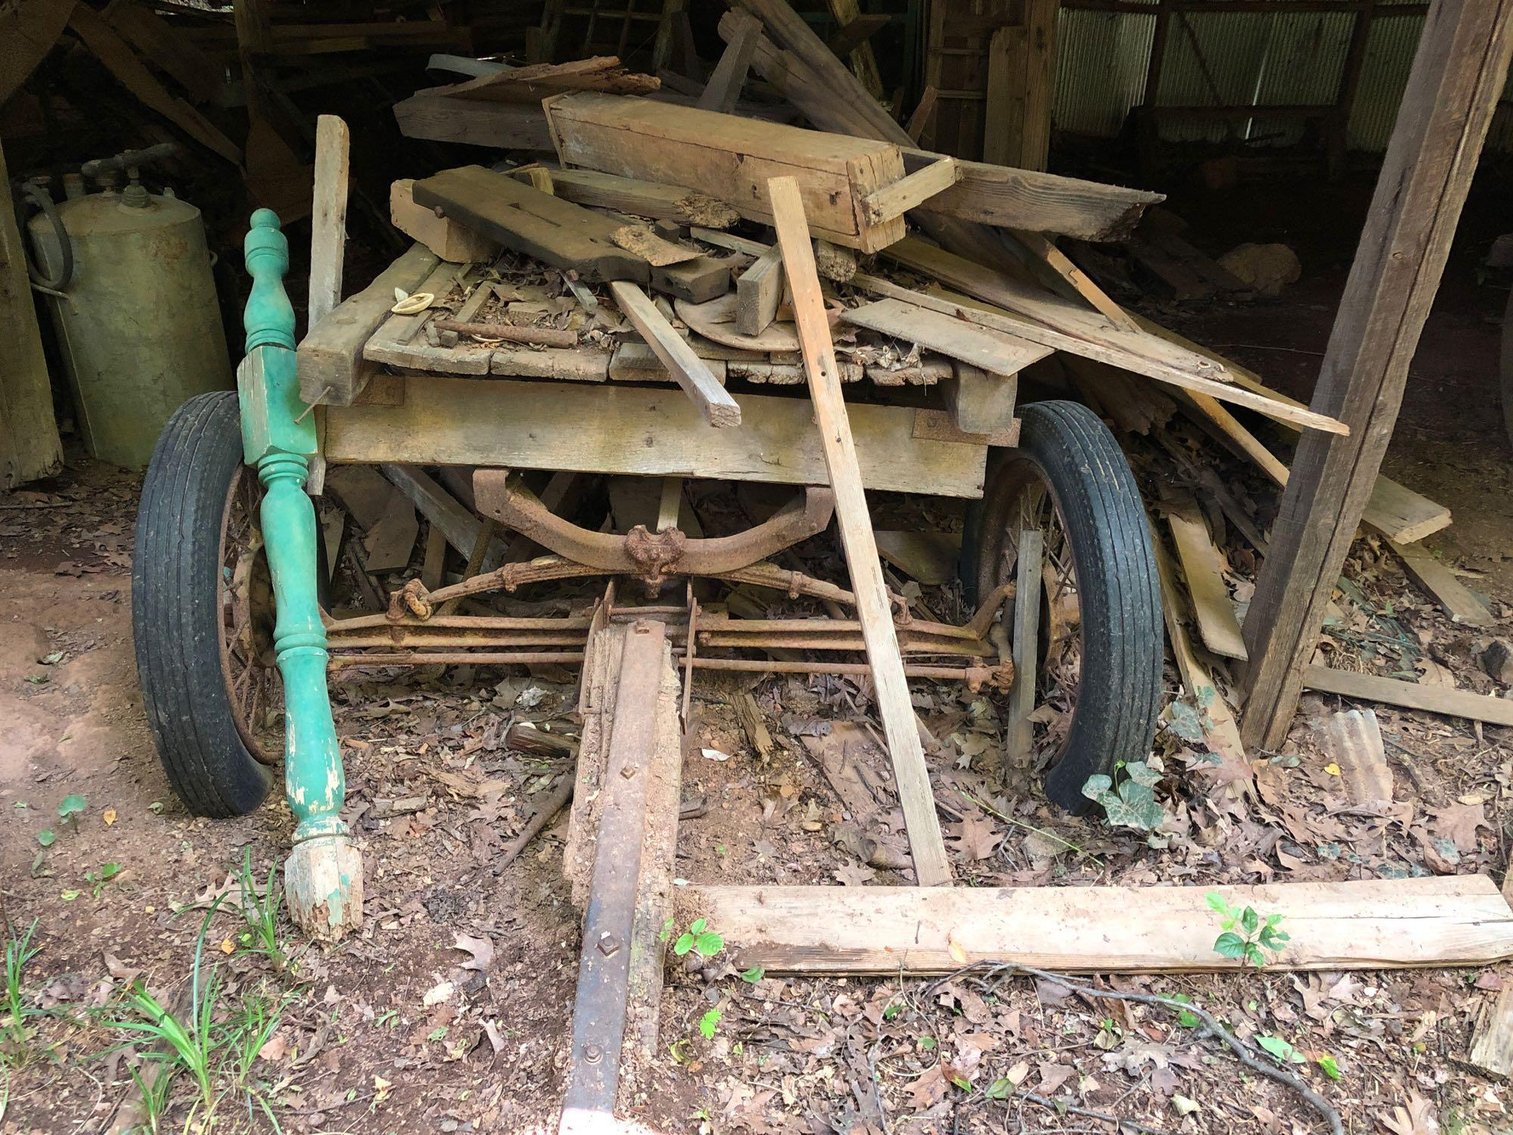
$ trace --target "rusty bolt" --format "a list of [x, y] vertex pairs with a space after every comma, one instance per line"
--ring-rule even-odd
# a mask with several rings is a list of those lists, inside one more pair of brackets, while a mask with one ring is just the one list
[[637, 775], [639, 767], [635, 765], [627, 765], [622, 768], [620, 776], [624, 779], [630, 779]]
[[595, 1043], [589, 1043], [584, 1046], [583, 1052], [583, 1056], [586, 1061], [591, 1064], [597, 1064], [602, 1060], [603, 1054], [603, 1050], [601, 1046]]
[[621, 945], [618, 939], [609, 933], [604, 933], [600, 938], [598, 945], [599, 951], [606, 957], [611, 957], [619, 951]]
[[635, 634], [642, 635], [650, 633], [651, 629], [651, 624], [644, 620], [639, 620], [633, 626], [633, 630]]

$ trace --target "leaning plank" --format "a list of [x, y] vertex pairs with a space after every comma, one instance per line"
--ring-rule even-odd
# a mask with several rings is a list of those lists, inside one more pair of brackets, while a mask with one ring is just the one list
[[843, 317], [846, 322], [880, 332], [908, 342], [921, 344], [994, 374], [1011, 375], [1052, 353], [1052, 349], [1044, 345], [980, 326], [895, 299], [886, 299], [844, 312]]
[[[333, 464], [386, 462], [427, 465], [473, 465], [655, 476], [707, 477], [801, 485], [827, 483], [828, 475], [811, 408], [804, 399], [756, 395], [735, 396], [743, 416], [741, 426], [713, 431], [681, 390], [501, 380], [482, 382], [428, 375], [403, 379], [403, 399], [400, 405], [354, 405], [328, 409], [323, 453]], [[860, 404], [849, 407], [865, 488], [971, 498], [981, 496], [987, 449], [983, 443], [915, 437], [918, 410], [902, 407]], [[548, 358], [559, 353], [524, 350], [520, 354]]]
[[[407, 496], [432, 525], [444, 534], [448, 543], [465, 556], [470, 556], [483, 526], [481, 521], [444, 488], [418, 467], [384, 463], [381, 468], [385, 476]], [[495, 539], [485, 555], [503, 551], [503, 545]]]
[[1244, 962], [1215, 954], [1213, 919], [1205, 894], [1215, 889], [1234, 906], [1283, 911], [1291, 940], [1268, 970], [1344, 970], [1486, 964], [1513, 957], [1513, 912], [1490, 878], [1477, 875], [1344, 882], [1205, 887], [1057, 887], [960, 889], [695, 886], [678, 896], [678, 924], [700, 916], [721, 931], [736, 967], [759, 966], [771, 973], [912, 974], [950, 973], [975, 962], [1019, 964], [1065, 972], [1193, 972], [1243, 969]]
[[761, 30], [760, 21], [744, 12], [735, 12], [736, 26], [733, 36], [717, 64], [696, 104], [699, 109], [731, 114], [744, 84]]
[[[897, 299], [971, 323], [1016, 336], [1058, 350], [1099, 361], [1176, 386], [1205, 393], [1256, 410], [1272, 418], [1289, 420], [1335, 433], [1343, 427], [1333, 419], [1251, 391], [1244, 387], [1211, 377], [1217, 369], [1208, 363], [1189, 371], [1187, 360], [1155, 356], [1148, 338], [1108, 328], [1103, 336], [1085, 337], [1042, 321], [1045, 307], [1059, 306], [1063, 314], [1069, 309], [1075, 319], [1102, 319], [1054, 297], [1032, 292], [1038, 312], [1025, 302], [1026, 314], [1016, 314], [994, 299], [923, 293], [903, 288], [884, 278], [858, 272], [851, 283], [875, 294]], [[983, 277], [1007, 281], [1006, 277], [957, 258]], [[981, 283], [972, 286], [975, 290], [1014, 300]]]
[[142, 103], [169, 120], [198, 142], [230, 161], [239, 164], [242, 158], [241, 149], [195, 108], [169, 91], [163, 86], [131, 48], [109, 25], [100, 13], [82, 3], [73, 8], [68, 25], [114, 77]]
[[1453, 518], [1450, 509], [1379, 473], [1374, 485], [1364, 517], [1366, 523], [1381, 534], [1401, 544], [1414, 543], [1448, 526]]
[[394, 104], [393, 112], [401, 134], [411, 138], [481, 146], [499, 149], [550, 152], [553, 146], [545, 115], [539, 105], [520, 105], [451, 98], [446, 93], [448, 87], [421, 91]]
[[1017, 532], [1016, 590], [1013, 612], [1012, 636], [1014, 680], [1010, 690], [1006, 734], [1007, 755], [1014, 761], [1028, 762], [1033, 754], [1033, 724], [1031, 717], [1034, 710], [1038, 677], [1036, 664], [1039, 645], [1039, 622], [1042, 592], [1042, 568], [1044, 560], [1044, 537], [1041, 529], [1024, 527]]
[[57, 0], [51, 3], [10, 4], [0, 11], [0, 105], [4, 104], [21, 86], [52, 49], [70, 19], [76, 0]]
[[647, 261], [616, 246], [612, 235], [621, 226], [611, 219], [502, 174], [473, 165], [444, 171], [415, 183], [412, 192], [416, 204], [440, 210], [442, 215], [461, 221], [507, 248], [592, 280], [632, 280], [645, 283], [649, 276]]
[[1309, 665], [1304, 669], [1303, 684], [1305, 688], [1359, 700], [1372, 701], [1505, 726], [1513, 726], [1513, 700], [1441, 686], [1415, 683], [1374, 675], [1336, 670], [1318, 665]]
[[438, 266], [437, 257], [418, 243], [394, 262], [364, 290], [346, 299], [309, 331], [298, 347], [297, 357], [302, 399], [308, 404], [348, 405], [364, 386], [363, 350], [368, 339], [389, 316], [396, 287], [409, 293]]
[[924, 204], [960, 180], [961, 172], [955, 160], [949, 157], [943, 157], [937, 161], [924, 166], [892, 184], [877, 190], [862, 200], [861, 206], [869, 222], [878, 224]]
[[1449, 568], [1420, 544], [1405, 545], [1389, 541], [1391, 548], [1400, 559], [1410, 577], [1436, 600], [1454, 622], [1470, 626], [1490, 626], [1496, 621], [1484, 603], [1451, 572]]
[[968, 434], [991, 435], [1014, 427], [1018, 388], [1018, 375], [992, 373], [964, 362], [958, 362], [953, 365], [951, 380], [944, 385], [946, 403], [956, 428]]
[[633, 284], [615, 281], [609, 287], [616, 304], [683, 389], [709, 425], [718, 428], [739, 426], [742, 421], [740, 408], [686, 341], [671, 325], [645, 293]]
[[312, 216], [312, 232], [308, 295], [307, 324], [313, 327], [340, 303], [345, 255], [349, 168], [349, 132], [346, 122], [335, 115], [319, 115], [317, 123]]
[[1162, 543], [1152, 538], [1169, 641], [1185, 691], [1195, 704], [1208, 748], [1224, 761], [1239, 767], [1245, 767], [1246, 756], [1238, 725], [1233, 713], [1193, 646], [1184, 619], [1189, 616], [1187, 606], [1176, 587], [1173, 567]]
[[1239, 623], [1222, 575], [1219, 555], [1207, 526], [1190, 493], [1164, 502], [1163, 506], [1181, 567], [1199, 634], [1205, 646], [1211, 651], [1224, 657], [1245, 660], [1247, 656]]
[[923, 887], [949, 884], [951, 876], [898, 643], [865, 495], [855, 440], [847, 412], [799, 186], [794, 178], [773, 178], [767, 186], [785, 273], [792, 293], [804, 364], [835, 503], [835, 510], [864, 639], [877, 704], [889, 748], [911, 847], [917, 883]]
[[789, 175], [800, 179], [814, 234], [831, 242], [872, 252], [902, 238], [905, 224], [899, 215], [874, 224], [862, 212], [861, 203], [869, 194], [904, 178], [903, 164], [897, 146], [641, 99], [585, 94], [554, 97], [545, 103], [561, 161], [624, 176], [686, 185], [728, 201], [749, 219], [771, 223], [764, 186], [769, 177]]

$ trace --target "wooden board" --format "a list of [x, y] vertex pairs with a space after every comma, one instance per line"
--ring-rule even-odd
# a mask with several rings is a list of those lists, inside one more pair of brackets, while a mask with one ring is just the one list
[[349, 168], [349, 133], [347, 125], [339, 116], [318, 115], [312, 211], [312, 230], [307, 312], [308, 326], [314, 326], [340, 303], [345, 255]]
[[617, 281], [609, 286], [616, 305], [642, 336], [709, 425], [718, 428], [738, 427], [741, 422], [740, 408], [685, 340], [669, 323], [646, 294], [632, 284]]
[[452, 98], [446, 94], [447, 87], [421, 91], [394, 104], [393, 112], [401, 134], [411, 138], [488, 147], [497, 149], [549, 152], [553, 147], [545, 115], [539, 105], [521, 105]]
[[301, 397], [308, 405], [320, 402], [335, 405], [349, 404], [360, 392], [366, 380], [363, 351], [370, 336], [389, 318], [396, 287], [409, 293], [436, 268], [438, 261], [430, 251], [418, 244], [397, 259], [366, 288], [342, 302], [304, 336], [297, 349]]
[[1016, 592], [1013, 605], [1012, 642], [1015, 681], [1009, 692], [1006, 722], [1006, 755], [1013, 761], [1028, 762], [1033, 753], [1033, 724], [1030, 717], [1035, 708], [1044, 543], [1043, 532], [1037, 528], [1019, 530], [1017, 534], [1017, 557], [1015, 569]]
[[[161, 18], [148, 5], [137, 0], [117, 0], [105, 8], [101, 13], [108, 24], [141, 54], [161, 68], [184, 88], [193, 101], [200, 104], [212, 102], [225, 86], [224, 68], [192, 42], [180, 29]], [[71, 4], [42, 3], [22, 6], [67, 11]]]
[[1310, 664], [1303, 671], [1303, 688], [1339, 695], [1356, 700], [1371, 701], [1505, 726], [1513, 726], [1513, 700], [1442, 686], [1408, 682], [1381, 676], [1343, 671]]
[[[402, 405], [329, 406], [324, 413], [323, 453], [332, 464], [386, 462], [427, 465], [475, 465], [585, 472], [721, 478], [791, 484], [827, 484], [829, 478], [807, 400], [763, 395], [735, 395], [743, 423], [732, 429], [710, 430], [681, 390], [500, 380], [480, 381], [426, 376], [405, 378]], [[981, 444], [915, 438], [915, 409], [859, 404], [850, 407], [851, 424], [858, 440], [863, 484], [868, 488], [974, 498], [981, 496], [987, 449]]]
[[1052, 348], [1001, 332], [988, 329], [895, 299], [885, 299], [842, 313], [846, 322], [928, 347], [994, 374], [1011, 375], [1052, 353]]
[[493, 261], [500, 251], [500, 245], [457, 221], [435, 215], [434, 211], [415, 204], [413, 200], [414, 178], [394, 180], [390, 192], [390, 220], [394, 227], [415, 241], [426, 246], [440, 260], [458, 264], [480, 261]]
[[1186, 603], [1177, 589], [1172, 565], [1164, 547], [1153, 533], [1152, 537], [1169, 643], [1185, 690], [1198, 712], [1206, 743], [1223, 760], [1245, 767], [1246, 755], [1238, 724], [1233, 713], [1193, 646], [1185, 623], [1191, 617]]
[[[1476, 1026], [1468, 1059], [1470, 1064], [1497, 1079], [1505, 1081], [1513, 1076], [1513, 986], [1505, 985], [1492, 1004], [1485, 1008]], [[1502, 890], [1505, 899], [1513, 899], [1513, 864], [1505, 874]]]
[[1209, 650], [1224, 657], [1245, 661], [1247, 656], [1239, 622], [1222, 574], [1219, 555], [1203, 517], [1192, 497], [1187, 495], [1162, 502], [1180, 564], [1200, 638]]
[[1291, 941], [1267, 970], [1346, 970], [1487, 964], [1513, 957], [1513, 913], [1492, 880], [1480, 875], [1252, 886], [1122, 888], [1054, 886], [1022, 888], [748, 887], [702, 885], [685, 888], [677, 897], [679, 921], [703, 916], [722, 932], [736, 968], [760, 965], [770, 974], [811, 973], [909, 975], [949, 973], [976, 962], [1016, 963], [1064, 972], [1135, 973], [1241, 970], [1244, 963], [1214, 953], [1215, 921], [1204, 895], [1215, 889], [1233, 905], [1282, 914]]
[[737, 331], [746, 336], [759, 336], [773, 323], [784, 294], [785, 282], [781, 267], [781, 252], [774, 247], [763, 252], [736, 280], [736, 304], [734, 320]]
[[[796, 352], [800, 347], [795, 325], [788, 322], [768, 322], [758, 334], [746, 334], [737, 329], [741, 311], [741, 295], [738, 291], [701, 304], [692, 304], [682, 300], [676, 302], [675, 311], [690, 329], [713, 342], [741, 350], [759, 352]], [[774, 260], [780, 294], [782, 279], [779, 258]]]
[[415, 183], [412, 192], [417, 205], [442, 210], [443, 215], [458, 220], [505, 247], [591, 280], [629, 280], [645, 284], [651, 272], [645, 260], [620, 248], [612, 238], [620, 224], [603, 215], [545, 193], [504, 174], [473, 165], [444, 171]]
[[893, 243], [905, 234], [901, 215], [876, 224], [864, 218], [861, 202], [871, 193], [904, 178], [903, 163], [896, 146], [638, 99], [588, 94], [560, 96], [545, 103], [561, 161], [619, 175], [688, 186], [730, 202], [746, 218], [771, 223], [764, 186], [769, 177], [790, 175], [799, 178], [814, 236], [870, 252]]
[[1427, 549], [1417, 544], [1405, 545], [1389, 541], [1389, 545], [1402, 562], [1409, 576], [1435, 600], [1454, 622], [1470, 626], [1484, 627], [1493, 625], [1496, 620], [1484, 603], [1463, 584], [1450, 569]]
[[76, 0], [34, 0], [34, 2], [9, 4], [0, 13], [0, 106], [4, 103], [21, 87], [51, 50], [69, 21]]
[[[1087, 319], [1103, 320], [1101, 316], [1044, 293], [1030, 292], [1031, 302], [1023, 302], [982, 283], [972, 285], [980, 292], [993, 292], [1026, 310], [1020, 315], [991, 300], [976, 299], [951, 293], [935, 294], [911, 291], [880, 277], [858, 272], [852, 282], [863, 289], [1063, 351], [1254, 409], [1274, 418], [1291, 420], [1334, 432], [1343, 427], [1334, 420], [1213, 377], [1221, 373], [1210, 364], [1194, 364], [1193, 360], [1160, 353], [1147, 338], [1133, 343], [1127, 337], [1133, 333], [1118, 331], [1105, 323], [1106, 333], [1074, 333], [1043, 321], [1047, 306], [1059, 308], [1059, 314], [1080, 323]], [[972, 274], [999, 280], [1008, 279], [955, 256], [954, 261], [971, 267]]]
[[966, 363], [958, 362], [954, 364], [952, 379], [943, 387], [947, 406], [956, 427], [964, 433], [988, 435], [1014, 428], [1018, 386], [1017, 375], [994, 374]]
[[555, 169], [550, 170], [556, 194], [565, 200], [633, 215], [717, 228], [734, 224], [740, 220], [740, 213], [719, 198], [680, 185], [660, 183], [584, 169]]
[[798, 180], [782, 176], [768, 182], [770, 204], [793, 304], [816, 423], [835, 500], [835, 511], [872, 678], [874, 699], [883, 725], [910, 844], [916, 881], [923, 888], [950, 884], [951, 874], [903, 664], [865, 496], [857, 446], [845, 403]]
[[1450, 509], [1379, 473], [1374, 483], [1363, 518], [1368, 525], [1384, 536], [1400, 544], [1414, 543], [1450, 525], [1452, 518]]

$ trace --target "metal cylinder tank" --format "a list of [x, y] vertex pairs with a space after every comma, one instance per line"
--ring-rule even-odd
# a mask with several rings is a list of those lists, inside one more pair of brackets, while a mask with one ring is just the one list
[[[233, 376], [199, 209], [170, 195], [155, 195], [133, 184], [123, 192], [98, 193], [60, 202], [55, 211], [71, 250], [73, 267], [61, 289], [47, 298], [86, 444], [95, 457], [126, 468], [146, 466], [161, 428], [182, 402], [197, 393], [233, 387]], [[41, 213], [27, 223], [39, 267], [48, 277], [64, 276], [65, 254], [53, 218]]]

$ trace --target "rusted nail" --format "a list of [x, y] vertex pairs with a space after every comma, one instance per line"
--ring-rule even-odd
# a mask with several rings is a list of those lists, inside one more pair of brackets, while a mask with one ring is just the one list
[[612, 957], [620, 948], [620, 941], [611, 934], [605, 933], [601, 937], [598, 943], [598, 950], [606, 957]]
[[650, 633], [651, 629], [651, 624], [644, 620], [636, 622], [633, 626], [634, 633], [641, 635]]
[[591, 1064], [597, 1064], [602, 1060], [603, 1052], [601, 1046], [595, 1043], [589, 1043], [584, 1046], [583, 1052], [583, 1056], [586, 1061]]

